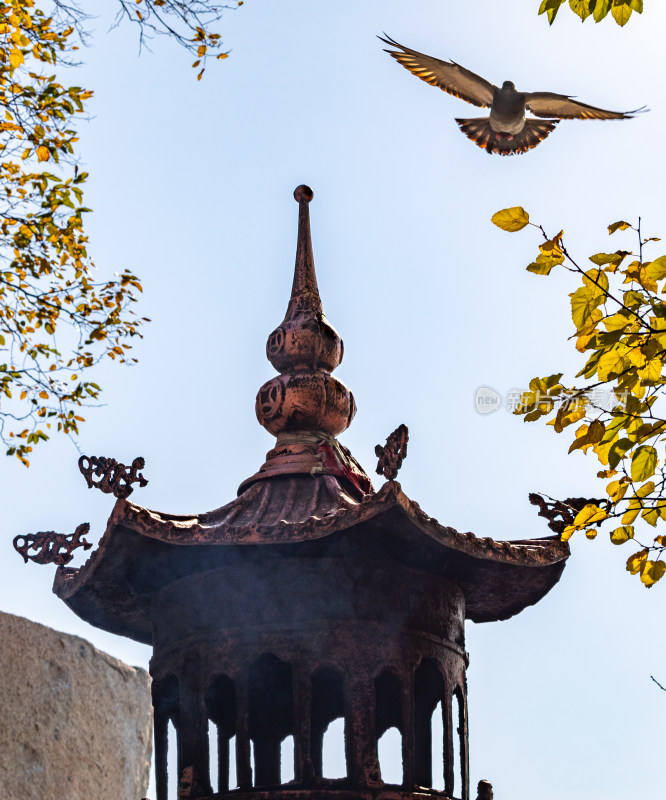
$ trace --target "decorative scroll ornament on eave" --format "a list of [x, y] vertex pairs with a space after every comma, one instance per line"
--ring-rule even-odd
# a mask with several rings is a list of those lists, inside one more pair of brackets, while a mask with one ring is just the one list
[[145, 460], [141, 457], [135, 458], [129, 467], [113, 459], [105, 457], [90, 457], [83, 455], [78, 460], [79, 469], [84, 477], [89, 488], [97, 488], [106, 493], [113, 494], [116, 498], [125, 499], [133, 492], [132, 484], [138, 483], [141, 488], [148, 484], [148, 480], [138, 471], [145, 468]]
[[[78, 526], [73, 534], [63, 534], [51, 531], [17, 535], [13, 541], [13, 546], [26, 563], [30, 560], [39, 564], [55, 564], [62, 567], [73, 559], [73, 551], [79, 548], [90, 549], [93, 544], [82, 538], [89, 533], [90, 527], [89, 523], [83, 523]], [[145, 467], [145, 461], [142, 457], [135, 458], [129, 467], [110, 458], [102, 457], [90, 457], [83, 455], [78, 460], [79, 469], [83, 475], [89, 488], [97, 488], [120, 499], [126, 499], [133, 491], [132, 484], [137, 483], [142, 487], [149, 483], [139, 471]]]
[[375, 453], [378, 458], [378, 462], [376, 470], [377, 474], [383, 475], [389, 480], [395, 480], [402, 465], [403, 460], [407, 457], [407, 446], [409, 437], [408, 433], [408, 429], [406, 425], [402, 424], [388, 436], [384, 446], [376, 445], [375, 449]]
[[25, 563], [31, 560], [39, 564], [46, 564], [53, 563], [59, 566], [63, 566], [69, 563], [73, 557], [72, 552], [79, 547], [89, 551], [93, 544], [82, 538], [89, 533], [90, 523], [83, 523], [78, 526], [73, 534], [66, 535], [50, 531], [16, 536], [13, 541], [13, 545], [16, 550], [23, 558]]

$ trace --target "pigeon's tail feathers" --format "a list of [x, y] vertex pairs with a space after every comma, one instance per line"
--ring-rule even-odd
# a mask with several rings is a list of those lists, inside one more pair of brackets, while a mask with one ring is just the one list
[[502, 155], [512, 155], [526, 152], [544, 140], [554, 129], [559, 120], [544, 120], [530, 119], [526, 120], [522, 131], [516, 134], [505, 134], [497, 133], [490, 128], [489, 117], [481, 118], [455, 119], [463, 133], [480, 147], [484, 149], [489, 153], [498, 153]]

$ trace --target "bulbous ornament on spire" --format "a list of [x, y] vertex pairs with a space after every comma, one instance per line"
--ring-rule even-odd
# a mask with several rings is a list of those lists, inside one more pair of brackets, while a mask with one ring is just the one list
[[334, 437], [348, 427], [356, 411], [353, 395], [343, 382], [329, 374], [340, 364], [343, 354], [342, 339], [324, 315], [316, 277], [310, 232], [309, 203], [313, 197], [313, 191], [307, 186], [298, 186], [293, 195], [299, 204], [299, 219], [297, 253], [291, 296], [284, 320], [269, 336], [266, 349], [267, 358], [281, 374], [263, 385], [257, 395], [256, 412], [259, 423], [274, 435], [287, 432], [320, 431]]
[[334, 438], [349, 426], [356, 412], [356, 407], [351, 390], [331, 373], [341, 362], [343, 355], [343, 340], [324, 315], [316, 277], [310, 230], [309, 205], [314, 193], [308, 186], [300, 185], [293, 194], [299, 205], [298, 241], [292, 291], [284, 321], [268, 336], [266, 351], [267, 358], [280, 374], [265, 383], [258, 392], [255, 407], [257, 419], [278, 440], [258, 473], [240, 484], [239, 493], [258, 480], [291, 476], [333, 476], [341, 480], [353, 494], [364, 495], [373, 492], [370, 480], [353, 456]]

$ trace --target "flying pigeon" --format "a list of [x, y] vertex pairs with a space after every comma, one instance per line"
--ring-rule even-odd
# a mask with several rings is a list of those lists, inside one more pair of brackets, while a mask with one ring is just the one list
[[[455, 119], [461, 130], [474, 142], [489, 153], [497, 152], [503, 156], [527, 152], [545, 139], [561, 119], [626, 119], [646, 108], [625, 112], [609, 111], [576, 101], [569, 96], [548, 92], [519, 92], [511, 81], [505, 81], [500, 88], [456, 63], [444, 61], [418, 52], [400, 44], [386, 35], [378, 38], [383, 42], [400, 50], [385, 50], [403, 66], [422, 80], [474, 105], [490, 109], [489, 117]], [[542, 119], [525, 118], [525, 110]]]

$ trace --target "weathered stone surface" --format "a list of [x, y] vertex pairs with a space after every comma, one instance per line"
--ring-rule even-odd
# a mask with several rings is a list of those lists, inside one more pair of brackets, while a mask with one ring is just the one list
[[152, 745], [151, 729], [152, 719], [149, 676], [144, 670], [130, 667], [95, 648], [84, 639], [59, 632], [17, 616], [0, 613], [0, 797], [5, 800], [140, 800], [146, 793]]

